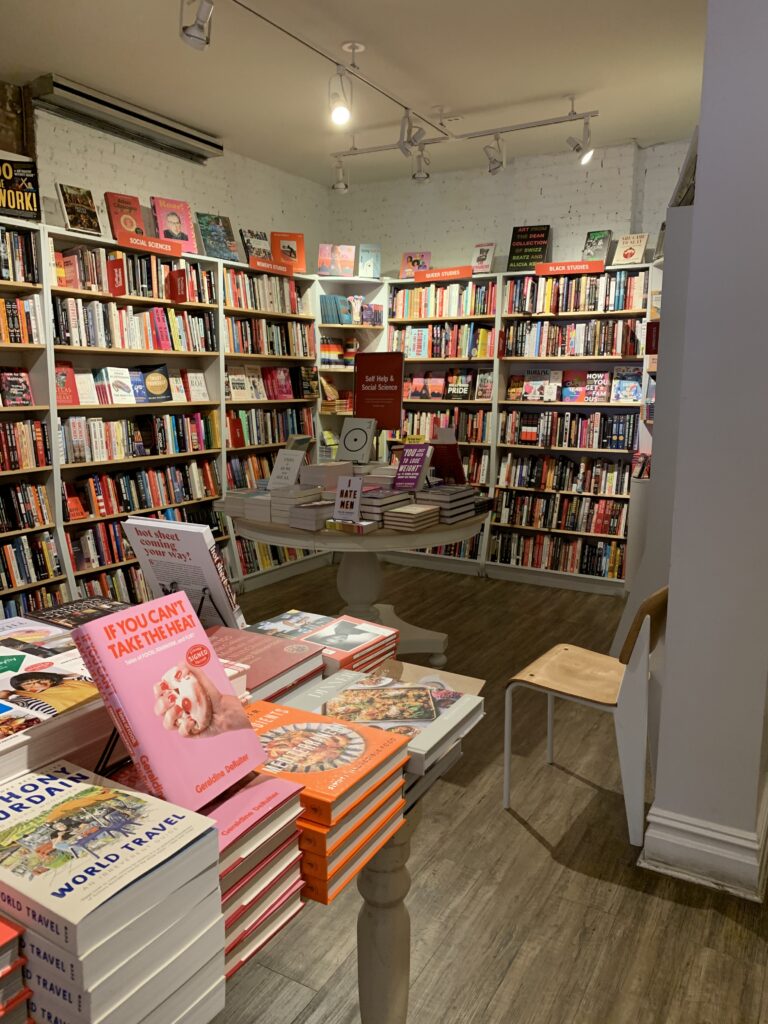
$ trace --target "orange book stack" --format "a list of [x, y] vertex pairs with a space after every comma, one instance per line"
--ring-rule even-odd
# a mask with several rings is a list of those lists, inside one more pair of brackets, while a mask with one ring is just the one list
[[304, 853], [302, 859], [303, 897], [328, 905], [404, 824], [403, 770], [408, 759], [406, 738], [394, 733], [340, 721], [314, 713], [270, 703], [257, 701], [244, 708], [269, 757], [258, 770], [301, 785], [300, 844]]

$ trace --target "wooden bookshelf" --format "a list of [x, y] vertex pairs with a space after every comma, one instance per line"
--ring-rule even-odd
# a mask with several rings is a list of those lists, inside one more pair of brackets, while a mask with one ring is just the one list
[[309, 323], [315, 320], [314, 316], [310, 314], [300, 313], [291, 313], [256, 309], [225, 305], [224, 312], [227, 315], [237, 317], [248, 317], [257, 319], [280, 320], [284, 321], [293, 320]]
[[473, 357], [466, 356], [448, 357], [423, 357], [409, 356], [404, 358], [404, 363], [409, 364], [439, 364], [448, 366], [455, 365], [475, 365], [480, 364], [491, 365], [495, 362], [493, 356]]
[[133, 565], [138, 565], [138, 561], [135, 557], [120, 561], [114, 562], [99, 566], [74, 571], [75, 578], [82, 578], [88, 576], [118, 569]]
[[632, 318], [639, 319], [645, 317], [647, 312], [645, 308], [639, 309], [630, 309], [603, 311], [588, 311], [545, 313], [502, 313], [501, 317], [502, 321], [525, 320], [570, 320], [575, 321], [579, 320], [617, 318]]
[[5, 598], [10, 597], [17, 593], [67, 582], [67, 577], [63, 574], [61, 574], [30, 583], [26, 583], [12, 588], [0, 590], [0, 598]]
[[524, 407], [544, 409], [549, 407], [575, 409], [580, 411], [598, 408], [623, 409], [621, 410], [633, 409], [639, 412], [643, 404], [634, 402], [628, 403], [612, 402], [608, 400], [601, 402], [588, 402], [546, 401], [532, 401], [523, 399], [521, 400], [500, 400], [498, 404], [504, 407]]
[[571, 355], [567, 356], [537, 356], [533, 357], [519, 356], [506, 356], [500, 357], [500, 362], [507, 363], [535, 364], [540, 363], [590, 363], [643, 363], [643, 356], [595, 355]]
[[45, 405], [35, 405], [28, 405], [4, 406], [0, 407], [0, 414], [6, 414], [27, 415], [31, 413], [45, 413], [49, 412], [49, 406]]
[[623, 448], [619, 449], [611, 448], [579, 447], [571, 447], [552, 445], [534, 445], [522, 443], [513, 443], [499, 442], [496, 446], [500, 449], [510, 449], [528, 451], [552, 451], [578, 453], [600, 454], [604, 456], [615, 455], [630, 455], [635, 454], [634, 450]]
[[271, 355], [226, 352], [223, 353], [225, 361], [230, 361], [259, 363], [265, 365], [277, 365], [314, 364], [317, 356]]
[[151, 349], [113, 348], [90, 347], [75, 345], [71, 346], [59, 344], [53, 344], [53, 350], [56, 355], [69, 357], [76, 356], [98, 357], [111, 359], [124, 357], [145, 359], [155, 357], [165, 360], [169, 358], [196, 359], [218, 359], [220, 353], [211, 351], [197, 352], [191, 352], [175, 350]]
[[0, 543], [13, 538], [55, 529], [55, 523], [47, 523], [10, 531], [0, 532]]
[[347, 324], [317, 323], [318, 329], [322, 330], [335, 331], [339, 330], [344, 331], [348, 330], [353, 331], [372, 331], [376, 332], [384, 330], [384, 325], [356, 324]]
[[221, 495], [217, 494], [202, 498], [144, 508], [98, 516], [92, 516], [71, 520], [64, 521], [62, 526], [66, 529], [87, 526], [98, 523], [134, 516], [139, 516], [169, 509], [183, 508], [198, 505], [220, 499]]
[[27, 294], [38, 293], [43, 289], [41, 284], [12, 280], [0, 279], [0, 293], [5, 292], [20, 294]]
[[62, 405], [58, 406], [59, 413], [73, 415], [83, 412], [120, 412], [127, 416], [136, 415], [146, 415], [158, 410], [182, 412], [185, 408], [202, 409], [210, 409], [219, 408], [219, 403], [215, 401], [187, 401], [182, 405], [175, 402], [150, 402], [138, 404], [122, 404], [110, 403], [90, 405]]
[[517, 531], [526, 531], [583, 537], [621, 542], [626, 542], [627, 538], [622, 535], [587, 532], [574, 530], [567, 530], [550, 527], [543, 527], [505, 523], [492, 519], [490, 524], [493, 528]]
[[479, 322], [491, 324], [496, 320], [495, 315], [491, 314], [476, 314], [478, 315], [438, 316], [407, 318], [389, 318], [388, 325], [395, 326], [424, 325], [434, 323], [464, 323]]
[[21, 475], [38, 475], [48, 473], [53, 469], [53, 465], [47, 465], [17, 469], [0, 470], [0, 479], [15, 477]]
[[61, 472], [68, 472], [107, 466], [121, 466], [121, 467], [149, 462], [166, 462], [180, 459], [212, 457], [221, 453], [221, 447], [212, 449], [192, 450], [185, 452], [168, 453], [152, 455], [139, 455], [118, 459], [101, 460], [84, 462], [62, 463], [60, 467]]
[[622, 494], [595, 494], [590, 492], [571, 490], [564, 490], [545, 488], [534, 488], [515, 485], [508, 485], [496, 484], [494, 489], [504, 491], [549, 494], [556, 494], [570, 496], [576, 496], [589, 498], [597, 500], [605, 499], [610, 500], [629, 500], [630, 494], [626, 493]]

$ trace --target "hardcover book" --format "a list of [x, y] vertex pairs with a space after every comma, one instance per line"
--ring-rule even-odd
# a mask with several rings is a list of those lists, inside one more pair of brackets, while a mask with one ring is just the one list
[[6, 915], [81, 956], [140, 915], [146, 907], [217, 862], [217, 833], [207, 818], [157, 799], [113, 786], [109, 781], [66, 762], [58, 762], [1, 785], [0, 835], [3, 857], [0, 866], [0, 894]]
[[322, 824], [333, 825], [355, 800], [374, 787], [397, 766], [406, 760], [407, 738], [396, 734], [351, 723], [341, 723], [320, 715], [275, 704], [257, 701], [246, 707], [248, 718], [266, 753], [266, 759], [259, 769], [262, 773], [275, 775], [304, 787], [300, 797], [305, 816]]
[[205, 213], [196, 213], [197, 221], [206, 255], [216, 258], [235, 261], [238, 257], [237, 248], [230, 220], [224, 216]]
[[352, 277], [354, 274], [356, 246], [352, 245], [344, 245], [320, 243], [318, 252], [317, 273], [321, 276], [335, 276]]
[[587, 372], [580, 370], [567, 370], [563, 372], [562, 397], [563, 402], [584, 403], [587, 399]]
[[171, 402], [171, 393], [167, 365], [163, 365], [141, 366], [137, 368], [142, 372], [149, 402]]
[[78, 599], [55, 607], [44, 609], [37, 609], [28, 613], [30, 618], [62, 627], [70, 630], [76, 627], [117, 611], [127, 609], [130, 605], [107, 598], [99, 596]]
[[308, 640], [298, 641], [277, 636], [271, 636], [247, 630], [213, 626], [207, 630], [215, 651], [221, 658], [247, 665], [246, 684], [251, 699], [270, 699], [302, 681], [323, 671], [323, 647]]
[[361, 243], [359, 247], [358, 270], [358, 275], [362, 278], [379, 278], [381, 274], [381, 249], [380, 245]]
[[28, 406], [33, 404], [33, 399], [28, 372], [24, 369], [0, 370], [0, 393], [2, 397], [2, 403], [3, 407]]
[[248, 721], [219, 660], [184, 591], [179, 591], [79, 627], [72, 635], [148, 791], [196, 810], [255, 769], [264, 757], [264, 750], [248, 729]]
[[482, 370], [478, 372], [476, 383], [474, 398], [477, 400], [491, 401], [493, 398], [493, 370]]
[[633, 402], [639, 404], [642, 400], [642, 378], [643, 372], [641, 366], [627, 365], [617, 365], [614, 370], [611, 391], [611, 402], [622, 403]]
[[377, 664], [393, 653], [399, 635], [397, 629], [344, 615], [335, 618], [297, 611], [295, 609], [248, 627], [249, 631], [289, 637], [300, 637], [322, 646], [326, 668], [335, 671], [343, 668], [372, 667], [361, 663], [371, 661]]
[[513, 227], [507, 266], [507, 271], [526, 270], [533, 269], [537, 263], [547, 261], [551, 239], [551, 229], [549, 225], [526, 225]]
[[209, 394], [206, 381], [205, 374], [199, 371], [181, 370], [181, 378], [183, 382], [183, 390], [187, 400], [193, 402], [209, 400]]
[[23, 219], [41, 220], [38, 171], [36, 162], [32, 160], [14, 160], [4, 159], [0, 165], [0, 215]]
[[[449, 370], [446, 378], [445, 397], [447, 399], [463, 401], [464, 400], [470, 400], [472, 396], [473, 375], [471, 371], [459, 371]], [[415, 378], [413, 383], [417, 384], [422, 378]]]
[[197, 247], [191, 210], [189, 204], [184, 201], [152, 196], [150, 200], [155, 220], [158, 237], [182, 242], [184, 251], [190, 253], [197, 253]]
[[431, 252], [427, 251], [409, 251], [403, 253], [401, 258], [400, 273], [400, 279], [412, 279], [417, 270], [426, 270], [431, 268]]
[[610, 399], [611, 383], [611, 374], [607, 371], [587, 371], [586, 378], [586, 388], [585, 401], [588, 403], [599, 403], [606, 402]]
[[649, 235], [645, 233], [630, 234], [622, 235], [618, 239], [613, 260], [613, 265], [624, 265], [641, 263], [644, 257]]
[[88, 189], [57, 183], [57, 188], [65, 219], [65, 225], [69, 230], [98, 235], [101, 235], [101, 228], [92, 193]]
[[612, 230], [594, 230], [587, 233], [582, 253], [582, 259], [586, 261], [602, 261], [607, 264], [612, 240]]
[[303, 233], [283, 232], [276, 232], [272, 231], [270, 237], [272, 258], [275, 262], [283, 264], [294, 273], [302, 273], [306, 272], [305, 242]]
[[525, 382], [525, 377], [520, 374], [511, 374], [507, 382], [506, 399], [509, 401], [518, 401], [523, 398], [523, 394]]
[[349, 417], [344, 422], [339, 440], [338, 449], [336, 457], [338, 461], [347, 461], [357, 464], [365, 464], [370, 462], [376, 428], [376, 420], [371, 418]]
[[421, 489], [424, 485], [428, 473], [433, 451], [432, 446], [427, 444], [407, 444], [402, 447], [397, 467], [397, 471], [392, 485], [394, 490], [398, 491], [407, 490], [413, 491]]
[[109, 192], [105, 192], [104, 196], [113, 236], [117, 239], [119, 232], [141, 235], [146, 235], [141, 207], [137, 196]]
[[79, 401], [72, 404], [93, 405], [99, 404], [92, 371], [88, 370], [78, 371], [74, 373], [77, 394]]
[[471, 264], [473, 274], [490, 273], [492, 269], [492, 265], [496, 246], [492, 241], [488, 243], [479, 243], [475, 245]]
[[272, 255], [269, 237], [266, 232], [240, 228], [240, 234], [247, 261], [252, 257], [263, 260], [271, 261]]

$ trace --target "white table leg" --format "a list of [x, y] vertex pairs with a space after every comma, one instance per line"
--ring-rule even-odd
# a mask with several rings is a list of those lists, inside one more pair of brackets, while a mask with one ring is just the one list
[[337, 588], [346, 605], [343, 610], [347, 614], [370, 621], [379, 622], [399, 630], [398, 656], [416, 653], [426, 653], [431, 655], [429, 664], [438, 668], [446, 665], [447, 634], [420, 628], [404, 621], [397, 616], [392, 605], [375, 603], [381, 594], [382, 582], [381, 566], [377, 555], [369, 552], [343, 552], [337, 575]]
[[407, 867], [411, 838], [420, 818], [421, 808], [418, 803], [410, 812], [403, 827], [364, 868], [358, 877], [358, 888], [364, 901], [358, 916], [358, 983], [361, 1024], [406, 1024], [410, 981], [410, 916], [404, 901], [410, 888], [410, 877]]

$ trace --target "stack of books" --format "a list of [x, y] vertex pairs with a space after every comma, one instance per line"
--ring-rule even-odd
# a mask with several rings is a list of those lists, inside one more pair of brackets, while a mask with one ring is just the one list
[[383, 519], [385, 511], [413, 503], [413, 495], [408, 492], [395, 491], [390, 488], [384, 487], [371, 490], [364, 490], [361, 497], [360, 512], [362, 518], [383, 524]]
[[325, 528], [356, 535], [365, 535], [381, 528], [382, 523], [372, 520], [361, 520], [355, 521], [334, 519], [332, 518], [326, 521]]
[[25, 973], [27, 960], [21, 953], [20, 940], [23, 933], [23, 929], [0, 917], [0, 1020], [5, 1024], [27, 1024], [29, 1017], [27, 1001], [32, 992], [26, 985]]
[[2, 785], [0, 799], [11, 815], [0, 830], [3, 853], [0, 876], [5, 912], [26, 928], [22, 940], [30, 1015], [35, 1022], [157, 1021], [207, 1020], [224, 1007], [224, 923], [221, 910], [217, 832], [210, 819], [181, 807], [122, 787], [67, 762], [57, 762]]
[[244, 518], [258, 522], [271, 522], [271, 495], [264, 486], [259, 488], [238, 490], [229, 490], [225, 497], [214, 503], [214, 510], [238, 518]]
[[303, 485], [296, 485], [289, 487], [274, 489], [271, 493], [271, 522], [280, 524], [289, 525], [291, 512], [296, 506], [315, 501], [322, 497], [322, 491], [316, 487], [310, 487]]
[[301, 863], [304, 898], [330, 904], [404, 823], [403, 769], [407, 759], [406, 738], [391, 732], [371, 729], [281, 705], [258, 702], [247, 707], [250, 720], [269, 757], [260, 770], [304, 787], [301, 792], [300, 843], [304, 851]]
[[394, 731], [408, 738], [408, 761], [405, 774], [414, 778], [422, 777], [458, 743], [484, 716], [484, 701], [480, 694], [484, 680], [389, 659], [373, 673], [340, 671], [322, 680], [304, 684], [283, 697], [280, 701], [287, 706], [322, 714], [343, 721]]
[[326, 520], [334, 511], [335, 501], [328, 499], [312, 500], [304, 504], [294, 506], [290, 511], [289, 520], [289, 526], [296, 528], [315, 532], [325, 528]]
[[387, 509], [384, 513], [384, 528], [405, 532], [415, 532], [431, 528], [439, 524], [440, 520], [440, 509], [435, 505], [414, 503], [400, 508]]
[[303, 486], [318, 486], [328, 490], [335, 490], [340, 476], [353, 476], [354, 464], [348, 461], [335, 461], [330, 462], [306, 464], [301, 467], [300, 474], [300, 481]]
[[344, 615], [337, 617], [325, 616], [293, 609], [247, 628], [251, 631], [286, 638], [298, 638], [322, 645], [326, 673], [338, 671], [343, 668], [372, 671], [375, 667], [394, 655], [399, 637], [398, 629]]
[[428, 488], [418, 492], [417, 501], [421, 504], [433, 504], [438, 507], [441, 523], [452, 523], [475, 516], [475, 502], [477, 493], [473, 487], [466, 485], [457, 485], [455, 486], [440, 486]]
[[318, 681], [322, 678], [324, 668], [323, 649], [319, 644], [306, 640], [298, 641], [277, 635], [272, 636], [255, 632], [214, 625], [206, 631], [217, 655], [222, 662], [234, 660], [244, 666], [245, 682], [243, 694], [247, 700], [272, 700], [280, 698], [293, 688]]

